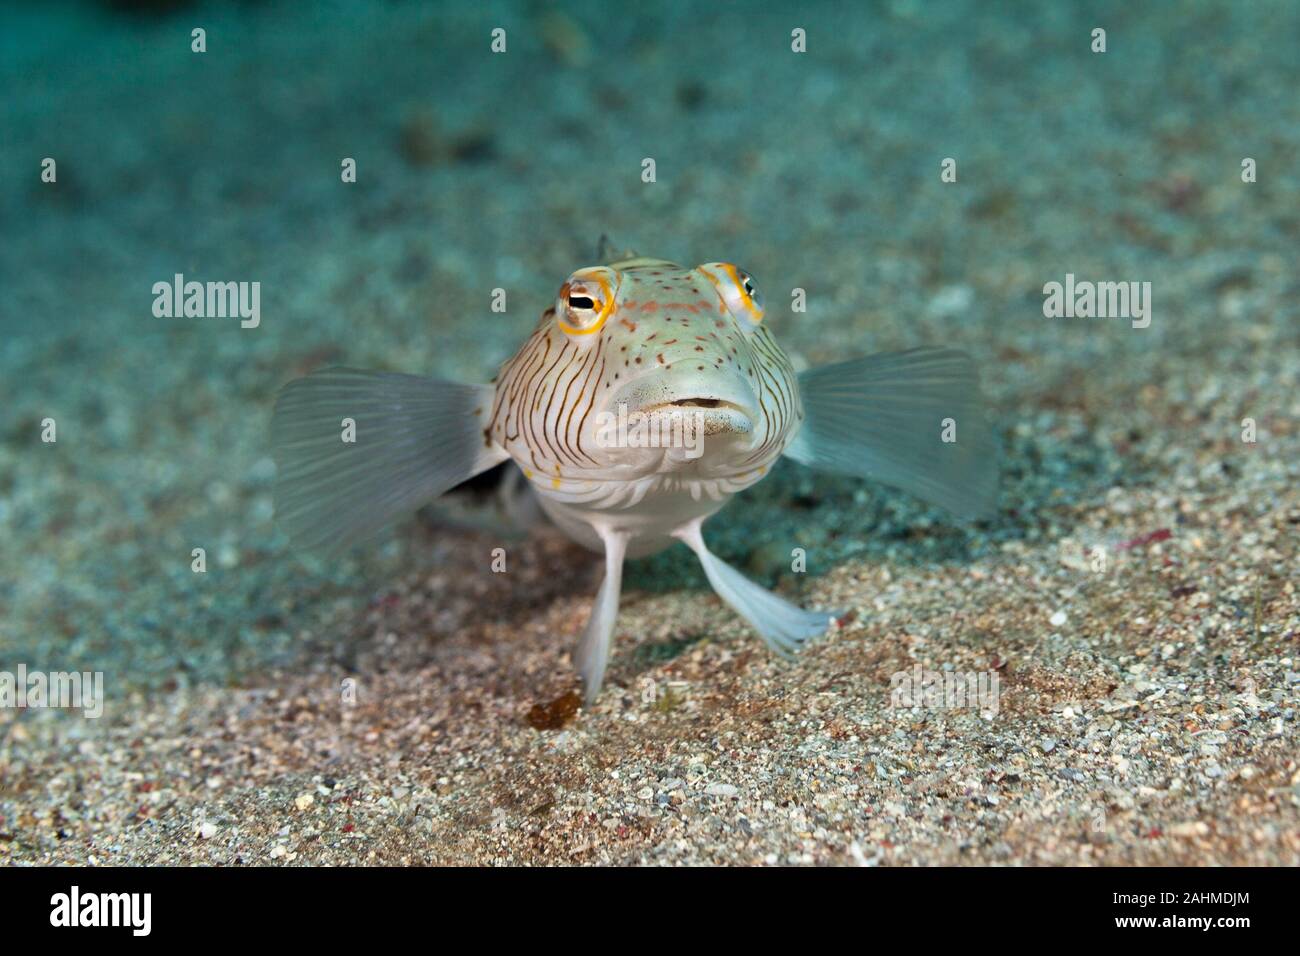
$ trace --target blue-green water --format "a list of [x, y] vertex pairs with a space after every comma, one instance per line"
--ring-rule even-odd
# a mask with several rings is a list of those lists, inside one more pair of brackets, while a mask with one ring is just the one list
[[[273, 524], [267, 420], [278, 387], [315, 366], [347, 363], [485, 382], [521, 342], [565, 275], [593, 261], [599, 236], [680, 262], [742, 261], [778, 304], [807, 289], [808, 312], [773, 311], [775, 335], [802, 364], [924, 344], [961, 346], [979, 360], [1007, 454], [1001, 511], [981, 526], [955, 528], [907, 497], [785, 467], [714, 523], [717, 550], [764, 578], [791, 541], [811, 541], [821, 570], [856, 555], [901, 562], [969, 560], [1013, 541], [1063, 537], [1079, 505], [1102, 503], [1115, 487], [1174, 484], [1177, 459], [1230, 439], [1243, 415], [1271, 424], [1276, 459], [1295, 462], [1291, 420], [1296, 370], [1300, 6], [1294, 3], [897, 3], [531, 4], [320, 3], [27, 4], [0, 12], [0, 336], [0, 652], [35, 667], [113, 669], [125, 685], [237, 680], [260, 667], [343, 653], [363, 636], [363, 613], [395, 577], [458, 563], [484, 540], [407, 521], [379, 545], [330, 564], [299, 561]], [[1152, 283], [1153, 322], [1045, 318], [1042, 287], [1067, 276]], [[158, 317], [153, 288], [175, 277], [260, 284], [260, 319]], [[702, 588], [697, 572], [666, 556], [632, 568], [630, 588]], [[508, 290], [508, 311], [490, 311], [495, 288]], [[208, 571], [192, 571], [193, 549], [205, 549]], [[493, 30], [505, 30], [505, 52], [492, 52]]]

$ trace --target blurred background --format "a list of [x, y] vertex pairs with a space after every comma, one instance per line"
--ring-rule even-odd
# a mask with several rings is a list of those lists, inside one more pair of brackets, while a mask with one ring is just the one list
[[[803, 365], [921, 344], [961, 346], [979, 359], [1008, 456], [1001, 514], [977, 528], [953, 528], [911, 499], [786, 468], [716, 523], [720, 551], [769, 581], [792, 538], [818, 541], [818, 573], [854, 556], [914, 563], [971, 559], [1069, 536], [1082, 508], [1113, 504], [1129, 488], [1159, 489], [1176, 517], [1180, 492], [1195, 487], [1212, 497], [1254, 489], [1244, 508], [1274, 508], [1294, 469], [1300, 128], [1300, 6], [1291, 2], [1088, 3], [611, 3], [214, 2], [9, 3], [0, 14], [0, 650], [32, 667], [113, 669], [120, 685], [149, 689], [240, 681], [259, 669], [338, 652], [393, 576], [456, 564], [463, 539], [408, 521], [378, 546], [326, 566], [292, 556], [272, 520], [267, 422], [278, 387], [319, 365], [348, 364], [485, 382], [518, 346], [569, 271], [593, 263], [598, 239], [688, 264], [723, 259], [742, 263], [766, 290], [777, 340]], [[1045, 320], [1041, 286], [1070, 272], [1090, 280], [1152, 282], [1154, 321], [1141, 332], [1124, 320]], [[178, 273], [197, 280], [261, 282], [261, 327], [244, 330], [235, 319], [154, 318], [152, 286]], [[697, 572], [658, 558], [633, 569], [633, 588], [701, 590]], [[1238, 438], [1246, 414], [1268, 438], [1251, 459]], [[792, 288], [807, 289], [808, 313], [789, 313]], [[193, 547], [207, 549], [209, 573], [190, 572]], [[493, 288], [508, 290], [507, 313], [489, 311]], [[39, 441], [44, 418], [57, 420], [57, 445]], [[1257, 160], [1258, 182], [1241, 182], [1242, 158]], [[57, 183], [41, 182], [42, 158], [57, 160]], [[944, 158], [957, 159], [957, 183], [940, 182]], [[1107, 30], [1107, 52], [1091, 53], [1093, 27]], [[492, 29], [506, 30], [507, 53], [490, 52]], [[343, 158], [356, 159], [357, 182], [340, 182]], [[794, 27], [806, 30], [807, 53], [790, 51]], [[206, 30], [206, 53], [190, 52], [193, 28]], [[645, 157], [656, 160], [657, 183], [640, 180]]]

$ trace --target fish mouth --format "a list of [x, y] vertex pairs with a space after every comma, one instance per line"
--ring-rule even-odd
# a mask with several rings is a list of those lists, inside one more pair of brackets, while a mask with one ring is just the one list
[[736, 403], [713, 397], [690, 397], [660, 403], [638, 409], [643, 413], [648, 413], [665, 409], [729, 409], [748, 415], [748, 410]]
[[727, 448], [738, 443], [742, 448], [753, 440], [759, 428], [758, 401], [748, 383], [734, 377], [713, 382], [685, 384], [683, 388], [656, 375], [626, 383], [604, 407], [611, 415], [635, 418], [649, 424], [657, 435], [682, 436], [687, 442], [697, 442], [701, 439], [722, 440]]

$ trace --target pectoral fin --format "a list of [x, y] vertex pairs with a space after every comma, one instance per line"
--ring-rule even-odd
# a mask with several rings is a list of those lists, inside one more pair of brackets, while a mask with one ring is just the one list
[[272, 438], [277, 471], [274, 499], [277, 520], [296, 547], [329, 553], [367, 539], [392, 521], [506, 458], [504, 451], [485, 443], [483, 429], [493, 396], [493, 387], [456, 384], [411, 375], [333, 368], [290, 382], [279, 393], [272, 421]]
[[983, 412], [975, 366], [965, 353], [949, 349], [926, 348], [878, 355], [809, 370], [797, 377], [806, 419], [784, 454], [816, 469], [873, 479], [901, 489], [963, 517], [977, 517], [992, 508], [997, 493], [997, 445]]

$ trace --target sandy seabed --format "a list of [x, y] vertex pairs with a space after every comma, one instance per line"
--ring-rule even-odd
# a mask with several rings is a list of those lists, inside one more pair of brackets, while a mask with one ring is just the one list
[[[1299, 248], [1300, 63], [1287, 43], [1300, 14], [1295, 4], [1104, 5], [1090, 16], [1054, 8], [999, 21], [978, 5], [893, 3], [866, 17], [829, 3], [802, 10], [810, 52], [788, 54], [790, 15], [770, 9], [605, 19], [598, 50], [619, 68], [597, 70], [589, 17], [505, 4], [512, 52], [490, 58], [486, 22], [468, 6], [431, 14], [415, 3], [294, 21], [287, 4], [210, 10], [206, 58], [188, 53], [188, 18], [40, 18], [0, 68], [6, 99], [4, 173], [29, 185], [0, 191], [0, 221], [24, 224], [21, 241], [0, 245], [0, 667], [105, 672], [105, 714], [0, 712], [0, 862], [13, 863], [1300, 864], [1300, 604], [1294, 575], [1300, 527]], [[776, 659], [710, 591], [684, 547], [629, 566], [606, 691], [582, 710], [569, 656], [599, 582], [598, 561], [550, 532], [517, 538], [486, 528], [483, 496], [420, 513], [376, 545], [330, 563], [298, 559], [273, 524], [267, 422], [277, 387], [316, 366], [346, 363], [485, 382], [521, 342], [565, 275], [588, 262], [601, 231], [650, 255], [744, 262], [775, 304], [806, 288], [808, 314], [771, 307], [774, 335], [801, 365], [926, 344], [965, 348], [978, 360], [1005, 453], [998, 515], [960, 527], [904, 495], [786, 464], [708, 525], [719, 555], [804, 605], [851, 609], [850, 620], [791, 664]], [[154, 318], [151, 286], [174, 275], [262, 282], [262, 324]], [[1041, 288], [1066, 276], [1153, 283], [1153, 323], [1043, 317]], [[898, 681], [921, 672], [997, 676], [995, 707], [898, 706]], [[1108, 23], [1110, 52], [1088, 53], [1092, 15]], [[57, 186], [37, 181], [42, 156], [59, 158]], [[358, 183], [339, 183], [341, 156], [358, 157]], [[958, 157], [958, 183], [939, 182], [944, 156]], [[657, 157], [659, 182], [640, 182], [643, 155]], [[487, 308], [496, 287], [510, 290], [504, 317]], [[792, 548], [807, 551], [808, 574], [790, 573]], [[1258, 159], [1258, 181], [1242, 183], [1241, 157]], [[59, 422], [57, 444], [39, 440], [47, 416]], [[192, 548], [206, 548], [207, 573], [191, 572]], [[508, 572], [491, 571], [495, 547], [507, 548]]]

